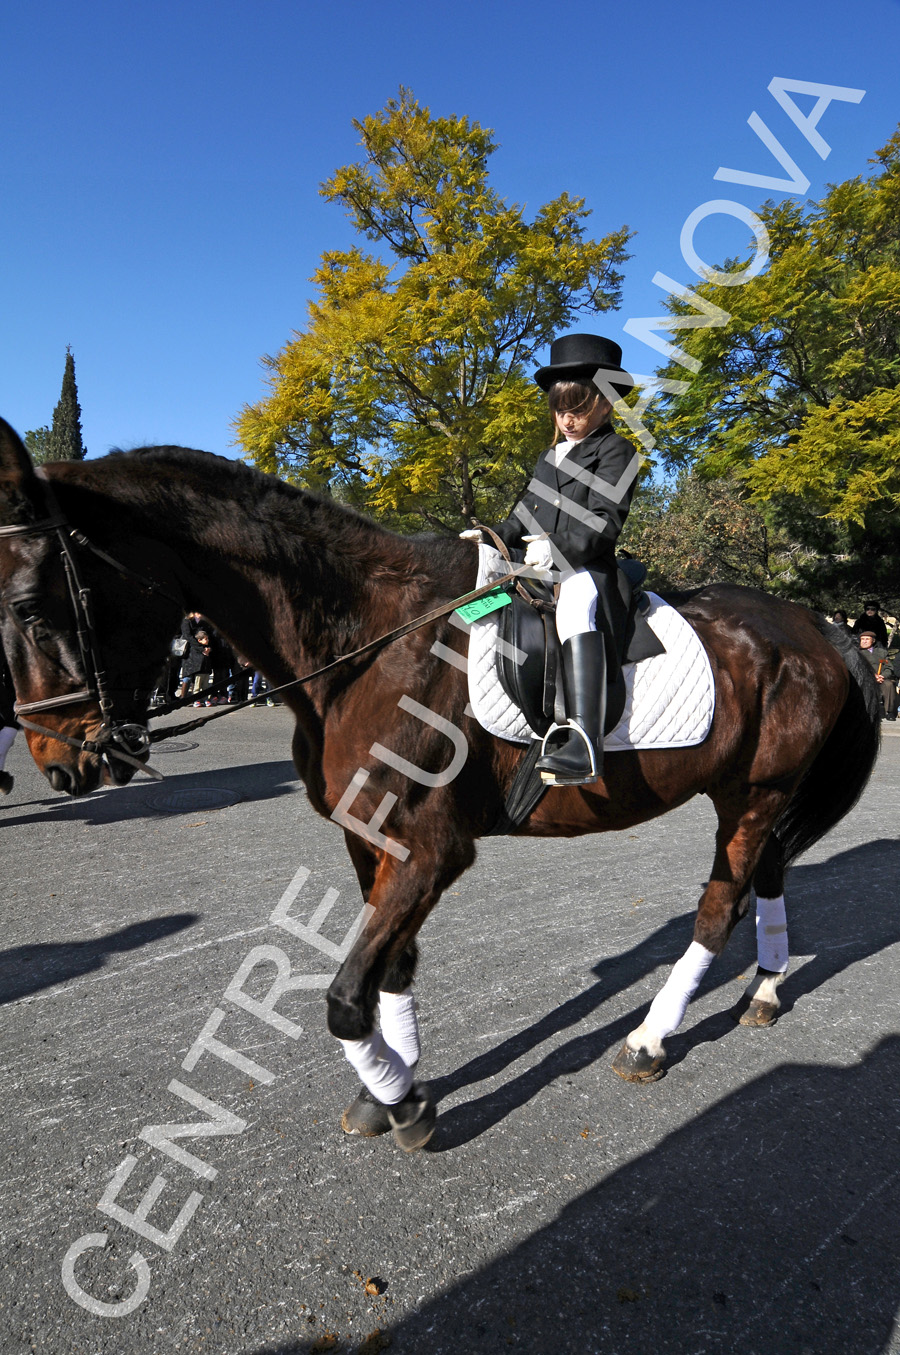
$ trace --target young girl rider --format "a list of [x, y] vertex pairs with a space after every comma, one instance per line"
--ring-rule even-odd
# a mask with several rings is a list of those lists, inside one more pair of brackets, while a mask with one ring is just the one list
[[[610, 427], [611, 402], [605, 391], [620, 397], [634, 386], [633, 378], [621, 367], [621, 348], [610, 340], [591, 334], [570, 334], [551, 343], [549, 364], [535, 372], [535, 381], [546, 391], [557, 432], [554, 445], [539, 458], [530, 484], [508, 518], [493, 529], [509, 548], [526, 546], [525, 560], [539, 577], [559, 579], [556, 627], [562, 647], [563, 685], [567, 723], [550, 732], [537, 766], [545, 782], [566, 785], [591, 784], [603, 774], [602, 746], [607, 670], [616, 663], [614, 636], [622, 634], [626, 609], [618, 591], [615, 545], [626, 519], [640, 463], [634, 446]], [[473, 540], [481, 534], [471, 530], [462, 535]]]

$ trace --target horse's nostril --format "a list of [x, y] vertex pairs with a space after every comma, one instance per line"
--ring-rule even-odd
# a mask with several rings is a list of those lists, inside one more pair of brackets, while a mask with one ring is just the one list
[[73, 772], [59, 764], [50, 764], [45, 769], [45, 774], [54, 790], [66, 792], [74, 795], [77, 791], [77, 784]]
[[134, 773], [131, 767], [114, 757], [110, 757], [108, 765], [109, 765], [110, 778], [115, 785], [122, 786], [128, 783], [131, 779]]

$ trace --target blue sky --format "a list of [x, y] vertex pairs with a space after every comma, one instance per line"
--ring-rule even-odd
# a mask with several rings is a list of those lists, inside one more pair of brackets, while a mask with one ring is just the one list
[[[4, 7], [0, 27], [4, 72], [0, 88], [0, 413], [21, 431], [50, 421], [59, 392], [67, 343], [74, 351], [88, 454], [150, 442], [175, 442], [236, 456], [230, 423], [242, 405], [264, 394], [260, 356], [277, 351], [305, 319], [310, 277], [323, 250], [348, 245], [353, 235], [339, 207], [319, 198], [318, 184], [358, 154], [351, 120], [375, 112], [405, 84], [435, 114], [461, 114], [495, 130], [492, 184], [531, 212], [564, 190], [585, 198], [596, 236], [625, 223], [636, 232], [620, 311], [586, 325], [623, 342], [626, 366], [649, 373], [656, 355], [622, 330], [630, 318], [661, 314], [657, 270], [686, 285], [696, 281], [678, 245], [685, 218], [710, 199], [728, 199], [750, 208], [779, 193], [713, 179], [718, 166], [784, 177], [746, 120], [756, 111], [809, 181], [808, 196], [859, 172], [900, 122], [900, 0], [862, 0], [852, 13], [838, 3], [729, 5], [705, 0], [631, 5], [463, 2], [427, 7], [394, 2], [313, 4], [300, 0], [154, 0], [151, 5], [34, 0]], [[773, 77], [866, 90], [861, 102], [831, 101], [817, 126], [832, 152], [823, 160], [767, 90]], [[712, 214], [696, 231], [696, 248], [711, 262], [744, 251], [750, 231], [734, 218]], [[795, 95], [804, 114], [815, 100]]]

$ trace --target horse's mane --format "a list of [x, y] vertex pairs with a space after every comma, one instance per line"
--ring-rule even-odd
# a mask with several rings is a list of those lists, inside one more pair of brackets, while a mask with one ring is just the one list
[[289, 501], [295, 509], [305, 504], [311, 507], [318, 504], [344, 517], [350, 522], [355, 521], [386, 535], [394, 535], [385, 528], [367, 518], [349, 505], [342, 504], [331, 498], [293, 485], [273, 475], [262, 472], [244, 462], [197, 449], [173, 445], [149, 446], [127, 450], [115, 449], [109, 453], [108, 459], [160, 464], [207, 474], [214, 470], [218, 484], [224, 477], [231, 480], [233, 487], [252, 498], [256, 507], [260, 509]]
[[[362, 546], [379, 556], [387, 568], [399, 565], [403, 573], [414, 560], [416, 570], [425, 565], [438, 574], [457, 566], [470, 550], [454, 536], [429, 533], [402, 536], [333, 498], [291, 484], [243, 462], [193, 448], [165, 444], [126, 450], [115, 449], [102, 459], [66, 465], [87, 469], [102, 464], [124, 467], [134, 462], [188, 473], [192, 481], [198, 474], [207, 479], [213, 477], [216, 488], [225, 490], [247, 510], [243, 523], [243, 530], [259, 536], [282, 529], [286, 521], [312, 532], [322, 531], [339, 546], [343, 543], [350, 552]], [[135, 485], [138, 495], [144, 491]]]

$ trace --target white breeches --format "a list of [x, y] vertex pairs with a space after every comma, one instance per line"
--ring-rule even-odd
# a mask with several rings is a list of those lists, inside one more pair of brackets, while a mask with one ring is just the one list
[[556, 612], [556, 626], [559, 639], [563, 643], [575, 635], [596, 629], [596, 611], [598, 596], [595, 583], [589, 572], [584, 568], [573, 571], [563, 571], [560, 581], [560, 588]]

